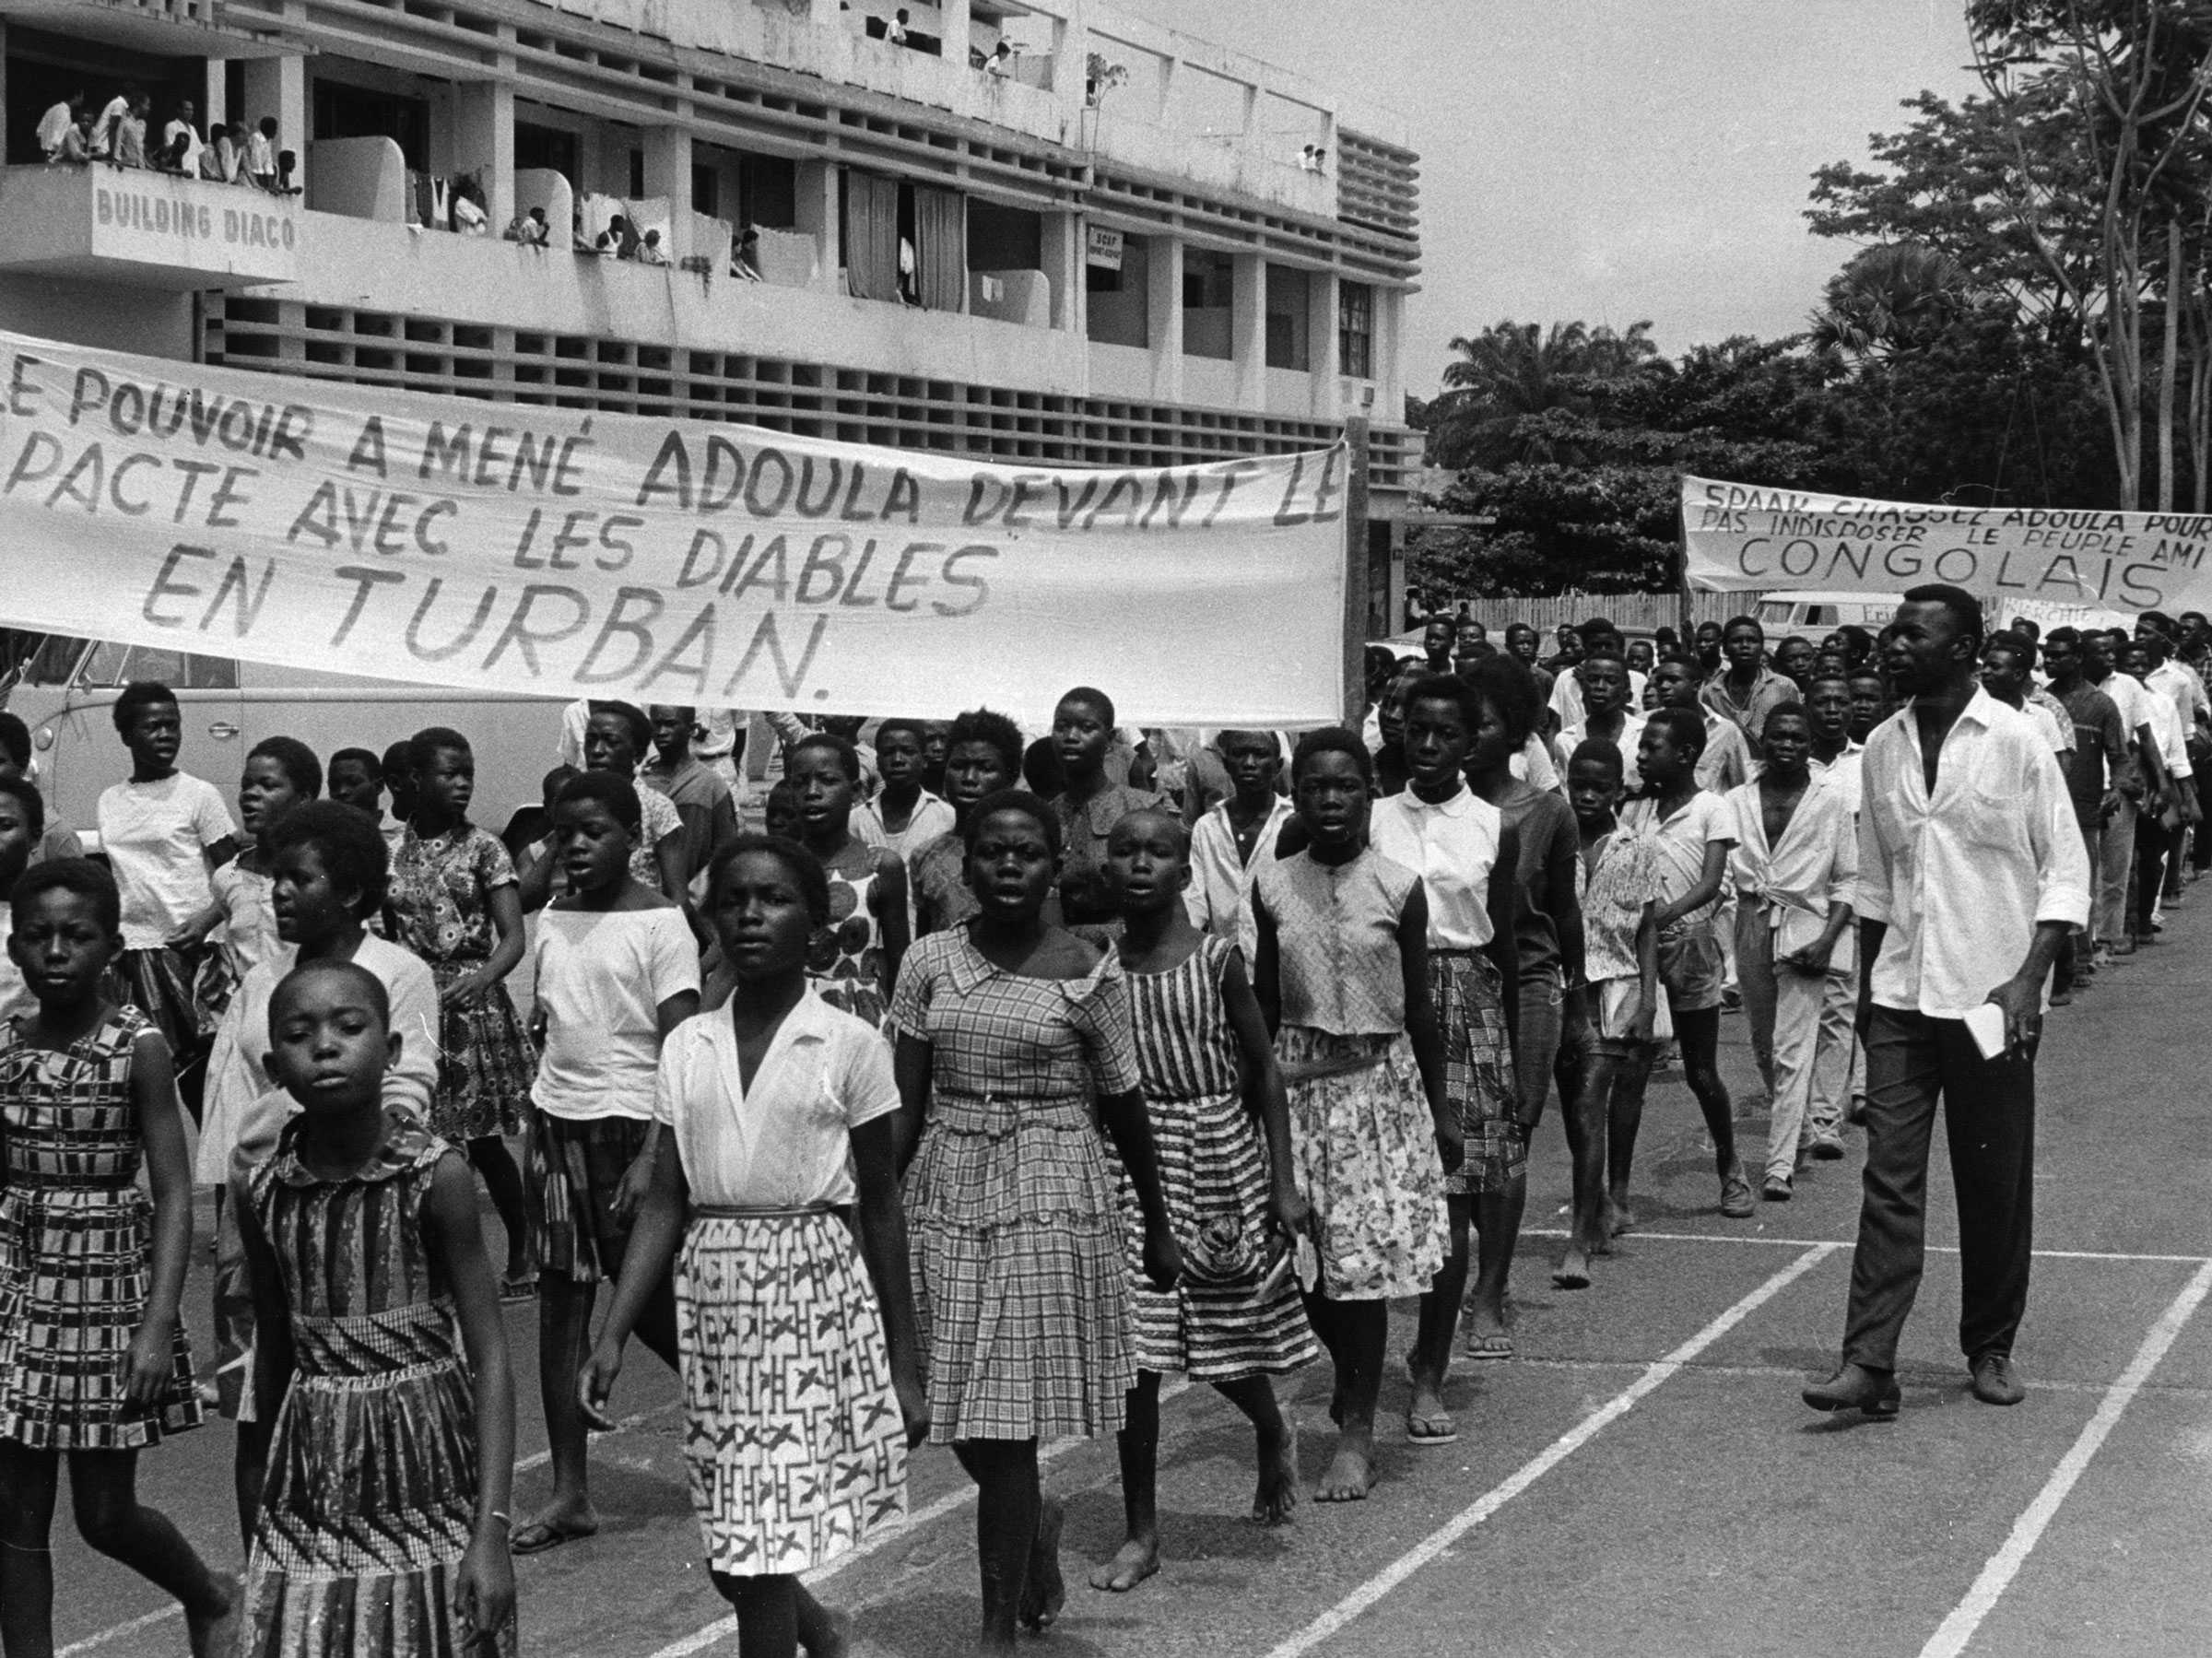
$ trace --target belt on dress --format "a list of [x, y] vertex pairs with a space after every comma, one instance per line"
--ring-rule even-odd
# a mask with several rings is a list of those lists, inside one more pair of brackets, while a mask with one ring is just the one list
[[795, 1205], [692, 1205], [688, 1212], [691, 1219], [759, 1219], [784, 1220], [800, 1219], [820, 1215], [839, 1215], [842, 1206], [825, 1202]]

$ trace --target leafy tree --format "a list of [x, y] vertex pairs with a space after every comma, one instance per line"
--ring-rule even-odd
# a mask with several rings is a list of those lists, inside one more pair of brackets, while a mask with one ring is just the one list
[[1556, 429], [1524, 422], [1552, 410], [1577, 411], [1586, 406], [1589, 382], [1637, 373], [1657, 356], [1648, 321], [1634, 323], [1623, 334], [1603, 325], [1594, 330], [1580, 322], [1553, 323], [1547, 333], [1540, 324], [1504, 320], [1476, 335], [1454, 337], [1450, 346], [1455, 355], [1443, 372], [1445, 390], [1429, 408], [1432, 457], [1450, 467], [1571, 458], [1552, 449]]

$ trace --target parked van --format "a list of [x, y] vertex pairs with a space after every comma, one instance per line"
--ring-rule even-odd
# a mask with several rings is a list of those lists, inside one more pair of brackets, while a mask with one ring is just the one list
[[1771, 641], [1799, 633], [1814, 640], [1849, 623], [1877, 632], [1890, 623], [1902, 601], [1901, 594], [1805, 591], [1771, 594], [1761, 599], [1754, 613]]
[[113, 726], [112, 707], [126, 683], [154, 679], [174, 689], [183, 719], [179, 769], [209, 781], [231, 801], [250, 749], [267, 736], [286, 735], [304, 742], [326, 766], [333, 752], [352, 746], [377, 751], [433, 723], [453, 727], [469, 738], [478, 765], [472, 820], [498, 834], [518, 808], [539, 805], [542, 775], [558, 762], [562, 700], [508, 694], [465, 691], [241, 662], [234, 659], [71, 638], [10, 633], [12, 670], [0, 682], [0, 700], [29, 727], [39, 780], [53, 810], [92, 842], [99, 794], [128, 773], [129, 758]]

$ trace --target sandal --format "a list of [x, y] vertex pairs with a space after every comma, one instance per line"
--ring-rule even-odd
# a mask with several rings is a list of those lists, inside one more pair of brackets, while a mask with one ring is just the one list
[[1511, 1360], [1516, 1357], [1515, 1343], [1510, 1332], [1501, 1329], [1478, 1335], [1470, 1333], [1463, 1346], [1463, 1356], [1471, 1360]]
[[535, 1299], [537, 1292], [536, 1277], [534, 1274], [503, 1276], [499, 1286], [499, 1299], [503, 1304], [523, 1302]]
[[595, 1535], [596, 1525], [581, 1529], [557, 1527], [545, 1521], [527, 1523], [511, 1535], [509, 1552], [517, 1557], [532, 1555], [547, 1551], [570, 1542], [588, 1538]]
[[1459, 1437], [1455, 1420], [1449, 1411], [1439, 1411], [1433, 1414], [1420, 1415], [1409, 1411], [1406, 1418], [1406, 1429], [1409, 1442], [1422, 1446], [1440, 1446], [1453, 1443]]

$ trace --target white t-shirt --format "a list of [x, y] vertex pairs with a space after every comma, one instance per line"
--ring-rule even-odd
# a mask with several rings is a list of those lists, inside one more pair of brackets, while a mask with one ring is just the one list
[[671, 906], [635, 911], [587, 911], [549, 907], [538, 914], [535, 997], [547, 1015], [547, 1036], [531, 1099], [547, 1114], [573, 1121], [615, 1116], [652, 1119], [662, 1046], [657, 1014], [662, 1002], [700, 985], [697, 946], [680, 911]]
[[[1673, 816], [1660, 819], [1658, 802], [1644, 798], [1629, 803], [1619, 817], [1621, 830], [1653, 837], [1658, 888], [1653, 895], [1662, 909], [1672, 904], [1697, 887], [1709, 844], [1733, 845], [1735, 838], [1735, 814], [1727, 797], [1700, 789]], [[1681, 919], [1690, 921], [1710, 917], [1712, 906]]]
[[734, 1029], [726, 1007], [686, 1020], [668, 1038], [660, 1061], [653, 1115], [674, 1131], [692, 1200], [709, 1205], [783, 1208], [853, 1203], [857, 1194], [847, 1140], [851, 1129], [900, 1108], [889, 1047], [874, 1027], [807, 993], [786, 1017], [769, 1045], [748, 1090], [743, 1087]]
[[228, 806], [212, 783], [180, 771], [155, 782], [123, 782], [102, 792], [97, 806], [98, 829], [121, 895], [122, 930], [126, 948], [153, 949], [211, 902], [210, 876], [204, 851], [237, 832]]

